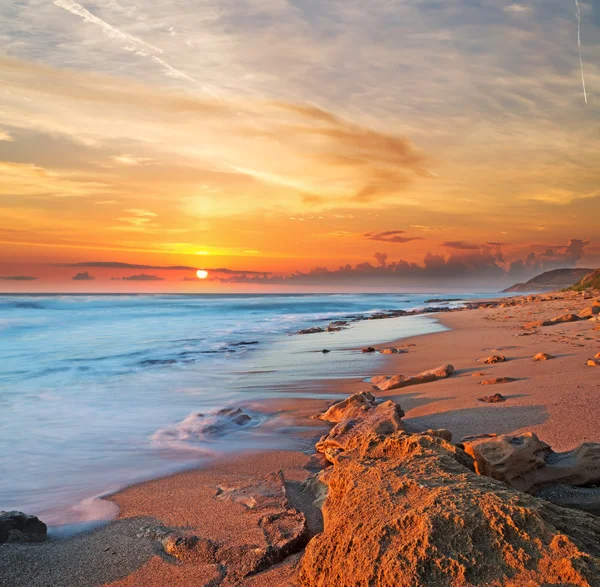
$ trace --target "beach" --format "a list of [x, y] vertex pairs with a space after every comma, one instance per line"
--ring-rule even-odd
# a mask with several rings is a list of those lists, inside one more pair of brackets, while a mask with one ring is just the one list
[[[332, 404], [331, 394], [346, 396], [370, 390], [379, 401], [393, 400], [404, 410], [403, 423], [407, 430], [449, 429], [455, 442], [469, 435], [534, 432], [557, 452], [569, 450], [584, 442], [600, 442], [600, 369], [586, 364], [600, 349], [600, 321], [589, 319], [524, 328], [525, 324], [578, 313], [592, 305], [593, 296], [570, 292], [520, 297], [469, 310], [433, 315], [445, 330], [389, 342], [390, 322], [405, 320], [401, 317], [376, 322], [381, 341], [374, 350], [390, 347], [404, 351], [387, 355], [372, 352], [373, 368], [365, 367], [363, 377], [297, 383], [311, 386], [313, 397], [301, 399], [280, 397], [240, 404], [239, 408], [285, 417], [291, 435], [298, 435], [294, 450], [254, 450], [217, 458], [204, 467], [134, 485], [109, 497], [118, 508], [118, 519], [91, 531], [68, 538], [51, 538], [39, 544], [5, 544], [0, 546], [0, 584], [4, 587], [128, 585], [229, 585], [266, 586], [297, 585], [297, 569], [302, 556], [302, 548], [258, 573], [236, 578], [224, 574], [223, 564], [168, 556], [157, 541], [139, 535], [141, 527], [151, 525], [177, 529], [232, 548], [261, 545], [266, 539], [256, 526], [255, 513], [240, 501], [216, 499], [228, 489], [282, 471], [289, 507], [304, 513], [310, 537], [322, 531], [323, 519], [310, 491], [303, 490], [302, 482], [325, 466], [324, 459], [314, 456], [314, 443], [331, 428], [327, 422], [311, 419]], [[455, 366], [453, 376], [388, 392], [375, 389], [365, 378], [377, 375], [415, 374], [447, 364]], [[506, 401], [490, 404], [477, 400], [499, 391]], [[511, 380], [495, 385], [480, 385], [486, 379], [507, 377]], [[505, 360], [488, 365], [483, 359], [500, 354]], [[547, 352], [549, 360], [533, 362], [534, 355]]]

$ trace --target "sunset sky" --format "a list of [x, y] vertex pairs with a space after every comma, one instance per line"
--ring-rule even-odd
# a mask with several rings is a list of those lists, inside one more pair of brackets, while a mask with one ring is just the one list
[[[284, 291], [288, 289], [429, 288], [509, 284], [551, 267], [600, 266], [600, 0], [580, 0], [583, 79], [578, 55], [576, 1], [559, 0], [327, 0], [117, 0], [26, 0], [0, 3], [0, 291]], [[209, 280], [194, 277], [196, 267], [209, 269]]]

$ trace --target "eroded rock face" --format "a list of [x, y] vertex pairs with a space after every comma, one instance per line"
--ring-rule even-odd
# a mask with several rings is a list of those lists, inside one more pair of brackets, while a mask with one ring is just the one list
[[373, 433], [384, 436], [391, 434], [395, 431], [405, 429], [401, 419], [405, 414], [398, 404], [392, 401], [387, 401], [379, 404], [365, 404], [358, 408], [352, 404], [348, 405], [345, 412], [338, 415], [339, 419], [328, 435], [323, 436], [316, 445], [317, 451], [323, 453], [330, 462], [341, 451], [345, 450], [352, 440], [363, 435]]
[[454, 373], [454, 367], [451, 365], [443, 365], [437, 368], [425, 371], [414, 376], [397, 375], [390, 377], [380, 376], [371, 379], [371, 383], [378, 389], [382, 391], [392, 390], [414, 385], [426, 383], [449, 377]]
[[600, 584], [600, 519], [576, 510], [569, 511], [515, 490], [493, 479], [475, 474], [469, 469], [470, 457], [460, 449], [435, 436], [409, 434], [398, 431], [386, 438], [374, 434], [356, 436], [336, 458], [325, 479], [329, 489], [323, 508], [325, 530], [310, 542], [300, 565], [299, 582], [302, 587], [348, 587], [352, 586], [391, 587], [435, 586], [440, 587], [566, 585], [582, 587]]
[[47, 535], [47, 525], [35, 516], [16, 511], [0, 511], [0, 544], [7, 542], [36, 542], [44, 540]]
[[555, 452], [534, 433], [529, 433], [518, 436], [504, 435], [495, 437], [479, 438], [464, 441], [462, 445], [467, 453], [473, 457], [478, 474], [490, 476], [522, 491], [530, 492], [551, 484], [565, 484], [577, 486], [591, 485], [600, 483], [600, 444], [592, 443], [584, 443], [574, 450], [561, 453]]

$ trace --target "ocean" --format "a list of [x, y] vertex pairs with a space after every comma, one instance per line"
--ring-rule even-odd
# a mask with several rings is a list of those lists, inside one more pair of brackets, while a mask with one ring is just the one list
[[[344, 316], [435, 305], [424, 300], [443, 296], [412, 294], [362, 294], [289, 295], [0, 295], [0, 510], [17, 510], [40, 516], [56, 532], [84, 528], [115, 515], [110, 503], [96, 498], [135, 482], [196, 466], [220, 454], [252, 448], [299, 448], [286, 426], [265, 426], [265, 414], [245, 409], [252, 419], [240, 432], [210, 438], [194, 423], [225, 407], [247, 406], [267, 398], [303, 398], [315, 396], [315, 380], [363, 376], [385, 359], [380, 355], [363, 355], [357, 347], [445, 329], [434, 318], [424, 315], [358, 322], [339, 332], [289, 336], [302, 328], [325, 325]], [[462, 294], [452, 298], [470, 299], [484, 295]], [[441, 307], [459, 302], [440, 302]]]

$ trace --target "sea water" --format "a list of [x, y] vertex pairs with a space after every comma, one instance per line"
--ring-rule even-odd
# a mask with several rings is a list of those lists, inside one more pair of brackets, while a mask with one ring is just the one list
[[202, 463], [224, 452], [254, 448], [295, 448], [293, 436], [264, 423], [267, 416], [251, 412], [252, 424], [240, 434], [214, 439], [192, 434], [172, 434], [192, 414], [210, 414], [226, 406], [242, 406], [268, 398], [303, 398], [315, 396], [314, 380], [363, 376], [383, 357], [363, 355], [357, 347], [445, 329], [430, 316], [413, 316], [356, 323], [341, 332], [290, 336], [301, 328], [324, 325], [352, 314], [368, 314], [384, 310], [421, 308], [432, 294], [348, 294], [328, 295], [0, 295], [0, 510], [18, 510], [37, 515], [55, 528], [110, 518], [111, 505], [93, 498], [139, 480], [152, 478]]

